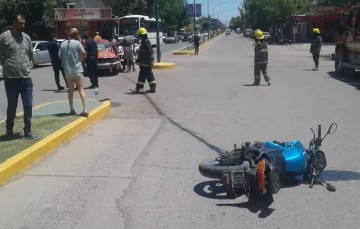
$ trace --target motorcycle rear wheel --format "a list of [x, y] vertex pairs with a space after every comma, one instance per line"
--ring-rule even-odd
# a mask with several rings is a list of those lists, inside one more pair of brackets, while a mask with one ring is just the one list
[[222, 165], [222, 163], [218, 161], [214, 160], [206, 160], [208, 161], [201, 162], [199, 165], [199, 172], [205, 177], [213, 179], [222, 179], [222, 176], [224, 172], [235, 171], [241, 170], [249, 166], [249, 162], [244, 161], [242, 165]]

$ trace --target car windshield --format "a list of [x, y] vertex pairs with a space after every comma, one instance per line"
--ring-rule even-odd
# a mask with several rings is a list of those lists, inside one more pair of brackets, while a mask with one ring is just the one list
[[174, 37], [175, 35], [175, 33], [173, 32], [168, 32], [167, 35], [169, 37]]
[[32, 43], [32, 46], [34, 49], [37, 43]]
[[98, 47], [98, 50], [106, 51], [110, 51], [112, 48], [111, 49], [111, 44], [109, 42], [105, 42], [99, 41], [100, 42], [96, 42]]

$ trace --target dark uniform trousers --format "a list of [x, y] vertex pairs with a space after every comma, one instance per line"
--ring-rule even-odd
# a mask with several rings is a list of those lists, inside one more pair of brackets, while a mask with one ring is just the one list
[[139, 65], [140, 70], [139, 72], [138, 81], [136, 85], [136, 88], [141, 89], [144, 87], [146, 79], [148, 81], [150, 88], [152, 88], [156, 87], [156, 83], [155, 78], [153, 73], [152, 68], [151, 66], [145, 66]]
[[266, 82], [270, 81], [270, 79], [267, 73], [267, 63], [255, 63], [254, 68], [255, 83], [259, 84], [261, 80], [261, 72], [263, 75]]
[[55, 77], [55, 80], [58, 87], [60, 84], [60, 70], [62, 74], [65, 82], [67, 86], [67, 81], [65, 75], [63, 67], [60, 60], [52, 60], [52, 64]]
[[96, 86], [97, 87], [99, 86], [97, 72], [97, 61], [98, 61], [97, 57], [93, 56], [89, 56], [86, 61], [87, 65], [87, 75], [89, 76], [92, 86]]
[[319, 61], [320, 53], [318, 52], [314, 52], [312, 53], [314, 62], [316, 67], [318, 67], [319, 63]]

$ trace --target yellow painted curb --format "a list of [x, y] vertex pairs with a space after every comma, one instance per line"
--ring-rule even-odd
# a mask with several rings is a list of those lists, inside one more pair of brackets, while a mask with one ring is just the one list
[[[180, 51], [181, 49], [179, 50], [177, 50], [173, 52], [173, 55], [192, 55], [194, 54], [194, 50], [188, 51]], [[209, 44], [213, 42], [219, 38], [223, 35], [225, 34], [223, 33], [210, 40], [206, 42], [206, 43], [199, 46], [199, 50], [200, 50], [204, 47], [205, 47]], [[185, 48], [181, 48], [183, 49]]]
[[111, 105], [109, 101], [105, 101], [102, 105], [91, 111], [88, 118], [81, 117], [57, 131], [41, 140], [35, 144], [18, 154], [10, 158], [1, 164], [0, 165], [0, 185], [2, 185], [6, 182], [11, 178], [31, 165], [36, 162], [42, 157], [81, 132], [91, 125], [111, 112]]
[[175, 63], [167, 63], [162, 62], [158, 63], [155, 63], [152, 68], [153, 69], [174, 69], [175, 67]]
[[175, 51], [174, 50], [173, 55], [190, 55], [194, 54], [194, 50], [190, 51]]

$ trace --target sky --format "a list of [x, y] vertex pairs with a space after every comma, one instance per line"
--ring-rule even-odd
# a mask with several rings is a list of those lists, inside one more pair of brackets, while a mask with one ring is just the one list
[[[213, 11], [214, 13], [214, 17], [217, 18], [217, 14], [218, 15], [221, 22], [228, 26], [231, 18], [232, 17], [240, 16], [239, 15], [238, 7], [242, 4], [243, 0], [195, 0], [195, 4], [201, 4], [202, 6], [202, 16], [207, 16], [208, 10], [207, 4], [209, 4], [209, 13], [213, 18]], [[188, 5], [189, 4], [194, 4], [194, 0], [187, 0]]]

